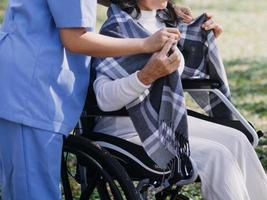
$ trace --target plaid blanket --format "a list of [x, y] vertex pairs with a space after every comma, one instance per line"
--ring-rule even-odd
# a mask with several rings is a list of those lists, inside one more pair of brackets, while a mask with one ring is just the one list
[[[207, 19], [206, 13], [197, 18], [190, 24], [179, 23], [179, 29], [181, 33], [181, 39], [179, 42], [178, 47], [181, 51], [185, 59], [185, 67], [184, 71], [182, 75], [182, 79], [210, 79], [218, 81], [221, 84], [219, 89], [230, 101], [230, 91], [226, 75], [224, 66], [219, 54], [218, 49], [216, 45], [214, 36], [213, 31], [205, 31], [201, 26]], [[207, 92], [190, 92], [190, 94], [193, 98], [200, 106], [201, 108], [211, 116], [219, 118], [226, 118], [231, 119], [232, 115], [231, 111], [227, 108], [215, 94]]]

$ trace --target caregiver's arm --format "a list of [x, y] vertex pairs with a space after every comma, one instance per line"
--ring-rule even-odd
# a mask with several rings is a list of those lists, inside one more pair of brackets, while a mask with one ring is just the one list
[[143, 53], [149, 53], [157, 51], [161, 49], [168, 40], [179, 40], [179, 33], [178, 29], [172, 28], [166, 28], [161, 30], [157, 32], [151, 36], [143, 39], [122, 39], [114, 38], [98, 34], [91, 32], [86, 32], [86, 29], [82, 28], [64, 28], [60, 30], [60, 34], [62, 42], [66, 49], [74, 53], [85, 54], [90, 56], [99, 57], [105, 56], [106, 57], [122, 56]]
[[[143, 81], [147, 82], [145, 77], [149, 77], [151, 75], [149, 70], [146, 68], [151, 68], [151, 71], [157, 70], [157, 77], [163, 76], [174, 71], [169, 68], [176, 70], [182, 67], [181, 65], [185, 65], [183, 59], [179, 53], [175, 50], [173, 54], [168, 58], [166, 55], [169, 50], [170, 46], [165, 47], [160, 53], [155, 53], [157, 56], [153, 56], [143, 70], [142, 70], [130, 75], [130, 76], [119, 79], [113, 80], [103, 74], [98, 73], [97, 78], [94, 83], [94, 89], [96, 96], [97, 101], [99, 106], [101, 110], [106, 111], [113, 111], [118, 110], [124, 107], [131, 102], [140, 96], [144, 91], [150, 87], [150, 85], [146, 85], [139, 80], [138, 75], [140, 73], [144, 75]], [[175, 60], [170, 65], [170, 58]], [[165, 51], [165, 57], [158, 54], [162, 53], [163, 54]], [[156, 80], [156, 76], [154, 74], [154, 80]], [[167, 64], [163, 64], [165, 61], [166, 59]], [[180, 58], [183, 61], [179, 62]], [[166, 70], [169, 73], [165, 73]], [[151, 80], [151, 78], [148, 79]]]

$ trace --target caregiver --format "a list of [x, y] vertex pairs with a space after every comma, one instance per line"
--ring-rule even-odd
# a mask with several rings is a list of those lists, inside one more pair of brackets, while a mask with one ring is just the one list
[[60, 177], [60, 167], [63, 135], [67, 135], [74, 127], [80, 115], [86, 95], [88, 83], [90, 58], [82, 55], [95, 56], [118, 56], [157, 51], [161, 49], [168, 40], [177, 40], [180, 34], [176, 29], [166, 28], [159, 31], [152, 36], [144, 39], [117, 39], [99, 35], [92, 32], [94, 28], [96, 15], [96, 0], [37, 0], [33, 1], [23, 0], [9, 0], [8, 6], [0, 32], [0, 146], [0, 160], [2, 184], [2, 200], [29, 200], [33, 199], [44, 200], [54, 200], [62, 198], [59, 187]]

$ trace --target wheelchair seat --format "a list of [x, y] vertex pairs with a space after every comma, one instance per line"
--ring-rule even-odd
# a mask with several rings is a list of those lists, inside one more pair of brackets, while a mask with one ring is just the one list
[[158, 176], [159, 179], [161, 179], [161, 176], [165, 174], [169, 174], [169, 172], [165, 172], [156, 165], [148, 156], [141, 145], [136, 144], [130, 141], [125, 140], [120, 138], [105, 134], [101, 133], [96, 133], [92, 132], [88, 138], [94, 141], [102, 147], [106, 149], [120, 161], [122, 165], [126, 168], [129, 175], [134, 179], [139, 179], [144, 177], [148, 178]]
[[[170, 171], [162, 169], [163, 168], [158, 167], [156, 163], [149, 157], [140, 143], [138, 143], [138, 139], [134, 137], [135, 141], [131, 140], [126, 140], [113, 136], [101, 133], [92, 132], [87, 136], [90, 140], [94, 141], [102, 147], [108, 150], [121, 164], [126, 170], [129, 175], [132, 179], [132, 180], [149, 179], [160, 182], [162, 181], [165, 176], [166, 179], [170, 175]], [[182, 180], [176, 184], [180, 185], [189, 184], [194, 182], [198, 179], [197, 169], [195, 169], [194, 175], [188, 180]]]

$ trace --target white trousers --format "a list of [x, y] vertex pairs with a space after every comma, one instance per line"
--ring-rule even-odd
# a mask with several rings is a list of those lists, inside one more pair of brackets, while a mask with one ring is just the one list
[[191, 157], [196, 163], [198, 168], [198, 172], [201, 179], [203, 198], [209, 200], [267, 200], [267, 180], [266, 175], [256, 153], [244, 134], [237, 130], [224, 126], [191, 117], [189, 119], [189, 128], [191, 151]]
[[[188, 118], [190, 141], [191, 157], [195, 162], [198, 168], [198, 173], [201, 179], [201, 188], [203, 198], [207, 200], [267, 200], [267, 180], [266, 175], [254, 149], [244, 134], [238, 130], [192, 117]], [[129, 133], [124, 135], [120, 133], [117, 136], [127, 140], [141, 145], [141, 142], [137, 134]], [[112, 131], [102, 131], [103, 133], [110, 134], [115, 133]]]

